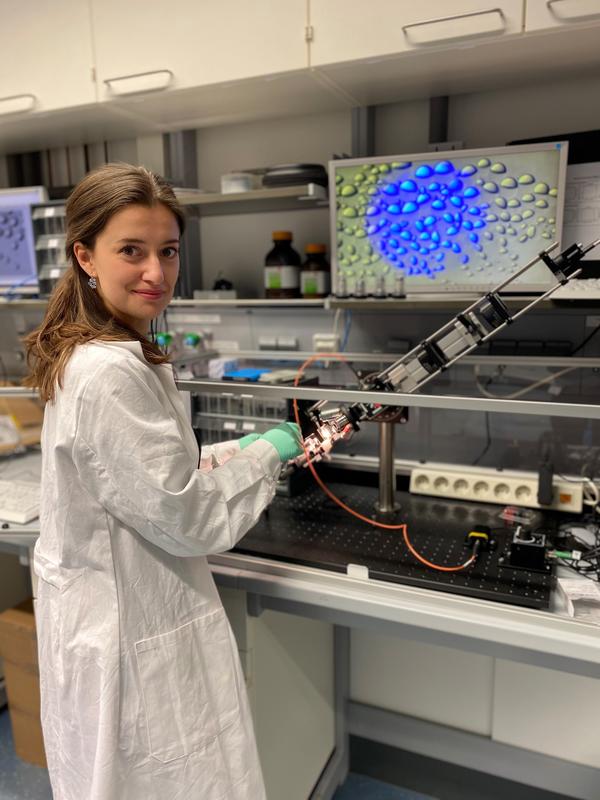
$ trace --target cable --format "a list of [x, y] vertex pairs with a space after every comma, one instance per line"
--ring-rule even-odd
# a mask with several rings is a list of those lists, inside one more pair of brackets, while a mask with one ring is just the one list
[[473, 466], [478, 465], [481, 460], [488, 451], [491, 446], [492, 442], [491, 434], [490, 417], [489, 412], [485, 412], [486, 439], [486, 443], [479, 455], [472, 463]]
[[346, 320], [344, 332], [342, 342], [340, 348], [341, 352], [345, 351], [348, 341], [351, 327], [352, 323], [352, 314], [351, 310], [346, 310]]
[[336, 338], [338, 334], [338, 330], [339, 320], [342, 312], [342, 308], [338, 308], [335, 313], [334, 315], [333, 330], [334, 339]]
[[[473, 462], [474, 466], [478, 464], [486, 454], [491, 446], [492, 442], [490, 417], [489, 412], [485, 412], [485, 417], [486, 435], [487, 439], [483, 449], [477, 458]], [[490, 385], [493, 379], [492, 375], [485, 384], [485, 388]]]
[[572, 356], [579, 352], [600, 330], [600, 324], [593, 329], [593, 331], [569, 354]]
[[496, 399], [516, 399], [528, 393], [541, 386], [551, 382], [556, 379], [566, 374], [579, 369], [579, 367], [569, 367], [548, 376], [522, 389], [510, 394], [502, 395], [497, 395], [490, 392], [481, 383], [479, 379], [480, 372], [479, 365], [475, 365], [474, 370], [476, 378], [476, 384], [481, 394], [489, 398]]
[[[461, 565], [449, 567], [438, 565], [429, 561], [419, 554], [410, 542], [406, 523], [394, 525], [379, 522], [363, 515], [345, 504], [326, 486], [317, 473], [306, 449], [302, 440], [301, 442], [307, 461], [307, 465], [314, 479], [324, 493], [335, 503], [352, 516], [373, 526], [387, 530], [401, 530], [408, 550], [418, 561], [435, 570], [445, 572], [457, 572], [465, 569], [475, 562], [477, 556], [474, 554]], [[310, 357], [302, 364], [297, 373], [294, 383], [297, 387], [306, 368], [311, 364], [324, 358], [337, 359], [347, 363], [346, 359], [339, 353], [322, 353]], [[297, 400], [293, 397], [293, 407], [296, 424], [300, 427], [300, 418]]]

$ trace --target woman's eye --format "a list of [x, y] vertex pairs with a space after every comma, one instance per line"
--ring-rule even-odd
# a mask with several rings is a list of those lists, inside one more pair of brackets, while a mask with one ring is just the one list
[[173, 247], [168, 247], [163, 250], [163, 255], [168, 258], [173, 258], [177, 257], [179, 252], [177, 248]]
[[137, 248], [131, 245], [127, 245], [122, 248], [120, 252], [127, 256], [132, 256], [136, 255]]

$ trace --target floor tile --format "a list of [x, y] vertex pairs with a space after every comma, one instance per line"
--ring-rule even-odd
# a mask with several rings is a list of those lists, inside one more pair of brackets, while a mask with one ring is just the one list
[[334, 796], [334, 800], [436, 800], [428, 796], [404, 789], [361, 775], [350, 773], [347, 779]]
[[0, 712], [0, 800], [53, 800], [47, 770], [41, 767], [26, 763], [16, 756], [14, 749], [9, 713], [7, 707]]

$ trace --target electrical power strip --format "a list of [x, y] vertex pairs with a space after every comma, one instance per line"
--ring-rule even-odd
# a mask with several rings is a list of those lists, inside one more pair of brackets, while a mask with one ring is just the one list
[[583, 484], [556, 479], [553, 482], [553, 501], [551, 505], [542, 506], [537, 502], [538, 478], [520, 476], [506, 472], [484, 472], [436, 468], [419, 467], [412, 470], [410, 480], [410, 493], [504, 505], [514, 505], [532, 508], [547, 508], [574, 513], [581, 513], [583, 505]]

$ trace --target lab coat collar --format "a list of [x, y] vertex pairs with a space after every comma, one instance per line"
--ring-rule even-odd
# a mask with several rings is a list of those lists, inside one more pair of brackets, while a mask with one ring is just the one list
[[140, 342], [135, 340], [127, 341], [115, 341], [93, 340], [93, 343], [103, 347], [124, 349], [128, 350], [138, 357], [142, 362], [147, 363], [144, 357], [142, 348]]
[[125, 349], [131, 352], [141, 361], [146, 365], [149, 366], [165, 368], [171, 372], [172, 372], [172, 364], [167, 363], [156, 365], [151, 364], [145, 359], [142, 347], [141, 342], [134, 340], [114, 341], [94, 340], [94, 343], [105, 347]]

